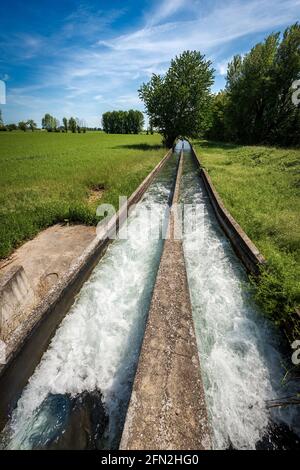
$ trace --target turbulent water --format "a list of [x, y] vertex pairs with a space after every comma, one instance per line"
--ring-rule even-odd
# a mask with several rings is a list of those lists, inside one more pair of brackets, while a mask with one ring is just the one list
[[[24, 391], [3, 434], [2, 446], [14, 449], [28, 449], [41, 446], [45, 439], [44, 433], [54, 434], [64, 419], [63, 409], [56, 419], [46, 413], [50, 406], [39, 407], [50, 394], [60, 396], [61, 401], [66, 394], [74, 396], [85, 391], [101, 390], [109, 419], [105, 447], [114, 449], [118, 445], [128, 404], [163, 243], [159, 233], [167, 219], [166, 209], [174, 182], [178, 153], [173, 156], [145, 194], [142, 200], [130, 214], [127, 239], [120, 237], [113, 242], [83, 287], [74, 304], [58, 329], [50, 345]], [[284, 372], [279, 339], [271, 324], [265, 320], [251, 299], [251, 293], [246, 289], [247, 277], [230, 244], [218, 225], [188, 149], [184, 158], [184, 172], [181, 185], [181, 201], [185, 203], [184, 250], [195, 326], [207, 402], [213, 432], [214, 448], [255, 449], [268, 435], [271, 421], [285, 423], [300, 434], [299, 417], [293, 408], [269, 412], [266, 404], [267, 400], [294, 394], [293, 383], [288, 388], [281, 385]], [[266, 439], [272, 442], [272, 435]]]
[[[28, 449], [38, 441], [37, 437], [42, 431], [48, 418], [36, 410], [49, 394], [70, 394], [75, 395], [85, 390], [92, 391], [97, 388], [102, 392], [109, 417], [109, 427], [106, 446], [117, 447], [129, 399], [151, 297], [162, 249], [162, 238], [159, 234], [159, 230], [167, 216], [166, 211], [176, 172], [178, 156], [173, 155], [159, 175], [149, 188], [142, 199], [129, 216], [127, 239], [118, 239], [113, 242], [89, 279], [84, 285], [72, 308], [59, 327], [48, 349], [23, 392], [11, 419], [4, 433], [6, 446], [15, 449]], [[149, 219], [151, 207], [151, 235]]]
[[197, 339], [206, 395], [214, 436], [214, 448], [225, 449], [231, 447], [238, 449], [254, 449], [268, 431], [271, 419], [288, 424], [299, 433], [300, 420], [295, 407], [275, 412], [270, 416], [265, 401], [295, 393], [294, 384], [290, 384], [288, 389], [281, 384], [285, 372], [278, 338], [270, 323], [266, 321], [251, 300], [249, 290], [245, 289], [247, 280], [244, 271], [229, 242], [219, 227], [189, 152], [186, 150], [181, 190], [181, 199], [183, 203], [197, 205], [197, 212], [187, 208], [184, 241], [184, 250]]

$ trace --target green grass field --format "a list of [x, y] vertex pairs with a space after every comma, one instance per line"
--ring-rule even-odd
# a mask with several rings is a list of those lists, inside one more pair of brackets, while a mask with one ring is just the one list
[[161, 145], [161, 137], [157, 135], [108, 135], [98, 132], [89, 132], [85, 134], [34, 132], [0, 132], [0, 184], [1, 188], [0, 199], [0, 258], [8, 256], [21, 242], [32, 237], [42, 229], [53, 224], [67, 219], [72, 222], [80, 222], [94, 225], [97, 221], [96, 214], [97, 200], [89, 201], [91, 190], [99, 188], [103, 192], [101, 202], [110, 203], [118, 207], [118, 195], [130, 195], [153, 167], [157, 164], [166, 151]]
[[268, 261], [268, 269], [263, 272], [257, 291], [257, 299], [263, 306], [266, 312], [279, 324], [284, 321], [300, 302], [300, 150], [287, 149], [278, 149], [267, 147], [239, 146], [202, 141], [196, 141], [194, 145], [201, 163], [208, 171], [214, 183], [226, 206], [248, 235], [254, 242]]

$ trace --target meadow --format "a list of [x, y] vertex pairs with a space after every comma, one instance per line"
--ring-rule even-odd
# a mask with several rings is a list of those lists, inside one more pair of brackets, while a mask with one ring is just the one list
[[300, 306], [300, 150], [276, 148], [259, 146], [241, 146], [203, 141], [195, 141], [194, 145], [200, 161], [208, 171], [215, 186], [230, 212], [257, 246], [268, 261], [267, 269], [263, 270], [256, 292], [256, 297], [268, 315], [274, 319], [278, 324], [282, 324], [294, 311], [296, 306]]
[[100, 202], [113, 204], [117, 209], [120, 195], [129, 196], [159, 161], [166, 151], [161, 145], [161, 137], [157, 135], [109, 135], [99, 132], [90, 132], [78, 134], [67, 133], [27, 132], [0, 132], [0, 258], [7, 257], [22, 242], [33, 237], [42, 229], [59, 222], [83, 223], [93, 225], [97, 223], [96, 208]]

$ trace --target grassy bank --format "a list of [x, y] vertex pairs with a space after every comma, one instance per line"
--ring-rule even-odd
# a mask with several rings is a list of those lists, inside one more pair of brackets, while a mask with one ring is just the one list
[[268, 267], [262, 274], [260, 282], [256, 291], [257, 299], [263, 307], [267, 314], [280, 324], [284, 322], [300, 303], [300, 150], [290, 150], [253, 146], [240, 146], [202, 141], [196, 141], [194, 145], [202, 164], [208, 171], [216, 188], [223, 199], [227, 208], [254, 242], [268, 261]]
[[97, 132], [89, 132], [84, 134], [33, 132], [1, 132], [0, 137], [0, 254], [0, 258], [9, 255], [15, 247], [25, 240], [31, 238], [42, 229], [55, 223], [66, 220], [94, 225], [97, 221], [95, 211], [99, 201], [114, 204], [117, 208], [119, 195], [130, 195], [148, 173], [158, 162], [166, 151], [160, 146], [161, 138], [157, 135], [108, 135]]

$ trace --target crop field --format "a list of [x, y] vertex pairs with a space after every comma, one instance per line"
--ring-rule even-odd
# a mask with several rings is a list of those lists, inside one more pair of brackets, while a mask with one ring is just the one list
[[84, 134], [35, 132], [16, 132], [0, 132], [0, 258], [8, 256], [19, 244], [35, 235], [42, 229], [55, 223], [64, 221], [79, 222], [92, 225], [97, 223], [96, 208], [100, 202], [113, 204], [117, 209], [119, 195], [129, 196], [159, 161], [166, 151], [161, 145], [161, 137], [157, 135], [108, 135], [98, 132], [88, 132]]
[[264, 271], [256, 295], [267, 313], [280, 323], [300, 304], [300, 156], [300, 150], [252, 146], [240, 146], [203, 141], [196, 141], [194, 145], [201, 163], [208, 171], [214, 183], [226, 206], [248, 235], [254, 242], [268, 261], [268, 269]]

